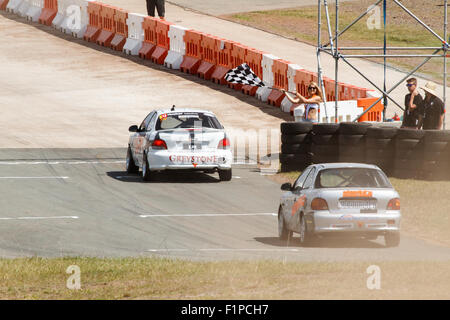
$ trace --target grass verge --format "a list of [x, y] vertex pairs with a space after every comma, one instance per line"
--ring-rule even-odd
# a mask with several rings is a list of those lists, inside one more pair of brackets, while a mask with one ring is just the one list
[[[369, 290], [366, 285], [368, 276], [366, 269], [374, 262], [342, 263], [287, 263], [272, 261], [259, 261], [195, 262], [155, 258], [98, 259], [94, 258], [72, 258], [52, 259], [31, 258], [27, 259], [0, 259], [0, 299], [7, 299], [449, 299], [450, 272], [450, 262], [384, 262], [376, 263], [381, 269], [381, 290]], [[66, 288], [66, 282], [69, 276], [65, 271], [69, 265], [79, 265], [81, 272], [81, 290], [70, 290]]]

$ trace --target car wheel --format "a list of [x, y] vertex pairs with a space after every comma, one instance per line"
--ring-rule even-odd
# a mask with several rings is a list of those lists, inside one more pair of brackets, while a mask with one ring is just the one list
[[152, 176], [148, 164], [147, 156], [145, 153], [143, 156], [142, 173], [142, 177], [144, 181], [150, 181]]
[[219, 170], [219, 177], [221, 181], [230, 181], [232, 178], [232, 169], [228, 169], [230, 170]]
[[398, 232], [388, 232], [390, 233], [386, 233], [384, 237], [385, 239], [385, 243], [386, 247], [398, 247], [400, 243], [400, 233]]
[[305, 217], [302, 215], [300, 215], [300, 231], [299, 235], [300, 237], [300, 241], [301, 245], [307, 245], [310, 241], [310, 236], [307, 229], [307, 226]]
[[278, 214], [278, 235], [280, 240], [285, 241], [292, 238], [292, 231], [288, 230], [286, 227], [283, 214], [282, 215], [281, 208], [280, 207]]
[[128, 147], [126, 161], [126, 169], [127, 173], [137, 173], [139, 169], [136, 165], [132, 156], [131, 149], [132, 148]]

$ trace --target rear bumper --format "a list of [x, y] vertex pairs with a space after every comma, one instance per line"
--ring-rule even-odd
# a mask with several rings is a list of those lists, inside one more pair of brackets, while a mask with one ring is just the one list
[[166, 150], [149, 150], [147, 154], [149, 165], [149, 169], [153, 171], [166, 170], [216, 170], [227, 170], [231, 169], [232, 159], [232, 154], [230, 150], [218, 150], [214, 152], [184, 152], [182, 151], [174, 152]]
[[388, 211], [387, 210], [374, 214], [363, 214], [359, 213], [349, 214], [341, 214], [331, 213], [327, 211], [317, 211], [311, 214], [309, 219], [306, 221], [313, 227], [314, 233], [320, 234], [331, 233], [352, 233], [359, 234], [364, 233], [369, 234], [376, 233], [380, 234], [388, 232], [398, 232], [400, 229], [400, 225], [401, 215], [400, 211]]

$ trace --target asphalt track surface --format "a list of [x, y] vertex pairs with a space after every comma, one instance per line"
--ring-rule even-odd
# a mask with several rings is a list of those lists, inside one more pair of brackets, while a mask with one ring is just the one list
[[289, 245], [278, 240], [276, 214], [281, 192], [278, 184], [259, 173], [257, 169], [250, 166], [238, 166], [234, 168], [232, 182], [220, 182], [217, 174], [189, 173], [159, 174], [154, 182], [144, 183], [138, 175], [127, 175], [124, 169], [125, 149], [0, 149], [0, 208], [0, 256], [9, 258], [33, 256], [48, 257], [81, 256], [113, 257], [136, 256], [158, 256], [210, 260], [233, 259], [280, 259], [289, 261], [359, 261], [398, 260], [450, 260], [450, 248], [432, 245], [403, 235], [401, 245], [397, 248], [385, 248], [381, 237], [375, 241], [328, 240], [319, 242], [310, 247], [301, 247], [295, 238]]

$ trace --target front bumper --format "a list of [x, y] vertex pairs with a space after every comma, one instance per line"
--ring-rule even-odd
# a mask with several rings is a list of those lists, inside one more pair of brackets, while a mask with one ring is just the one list
[[149, 168], [151, 171], [166, 170], [226, 170], [231, 169], [232, 159], [232, 154], [230, 150], [221, 150], [196, 152], [184, 151], [154, 150], [149, 149], [147, 155], [149, 164]]
[[328, 211], [316, 211], [310, 214], [306, 221], [309, 223], [310, 230], [314, 230], [314, 233], [320, 234], [329, 233], [375, 233], [398, 232], [400, 228], [401, 212], [397, 211], [380, 210], [376, 213], [371, 214], [355, 212], [345, 213], [331, 213]]

